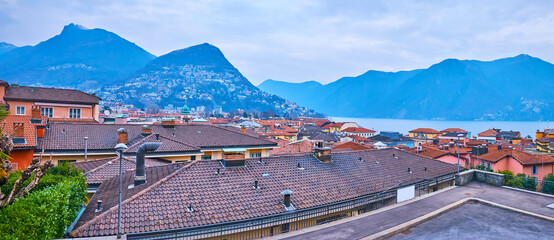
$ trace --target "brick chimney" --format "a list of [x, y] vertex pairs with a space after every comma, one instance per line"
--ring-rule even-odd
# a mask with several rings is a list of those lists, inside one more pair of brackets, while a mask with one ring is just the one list
[[316, 142], [314, 148], [313, 147], [314, 152], [314, 156], [320, 161], [324, 163], [327, 163], [332, 162], [331, 157], [331, 149], [330, 147], [326, 147], [323, 142]]
[[119, 129], [118, 130], [118, 143], [120, 143], [127, 144], [128, 142], [128, 133], [126, 129], [125, 128], [121, 128]]
[[37, 118], [41, 118], [41, 111], [40, 106], [33, 105], [31, 109], [31, 118], [35, 119]]
[[142, 125], [141, 134], [145, 136], [152, 134], [152, 130], [149, 125]]
[[24, 123], [20, 122], [15, 122], [13, 123], [14, 127], [14, 133], [13, 137], [24, 137]]
[[246, 134], [246, 128], [245, 127], [241, 127], [241, 134]]

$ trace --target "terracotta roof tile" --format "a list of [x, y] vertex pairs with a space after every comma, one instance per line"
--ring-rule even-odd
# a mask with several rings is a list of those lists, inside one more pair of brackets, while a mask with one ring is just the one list
[[44, 126], [47, 121], [47, 116], [41, 116], [41, 124], [31, 124], [32, 117], [25, 115], [9, 115], [2, 121], [1, 126], [3, 132], [9, 135], [11, 135], [15, 133], [14, 123], [23, 123], [23, 136], [27, 142], [24, 144], [13, 144], [14, 148], [21, 147], [35, 147], [37, 144], [36, 137], [37, 139], [36, 132], [36, 126]]
[[458, 128], [448, 128], [441, 131], [441, 133], [455, 132], [458, 133], [468, 133], [468, 131]]
[[429, 128], [419, 128], [409, 131], [411, 133], [423, 133], [436, 134], [440, 134], [440, 132], [436, 130]]
[[[409, 185], [426, 179], [456, 173], [456, 166], [418, 156], [414, 154], [397, 150], [391, 150], [361, 151], [346, 153], [336, 153], [332, 155], [333, 163], [322, 163], [309, 154], [296, 156], [287, 156], [263, 158], [261, 164], [258, 159], [245, 159], [246, 167], [232, 168], [222, 168], [220, 161], [208, 160], [198, 160], [173, 172], [167, 171], [164, 179], [154, 180], [150, 179], [154, 174], [147, 174], [149, 186], [136, 191], [132, 197], [126, 196], [122, 206], [122, 233], [127, 233], [158, 230], [165, 230], [225, 222], [283, 213], [287, 211], [283, 206], [281, 192], [286, 189], [292, 190], [291, 200], [296, 209], [305, 209], [378, 192], [397, 186]], [[90, 203], [71, 235], [75, 237], [84, 237], [116, 234], [117, 207], [107, 207], [99, 214], [93, 213], [95, 205]], [[93, 203], [100, 199], [104, 202], [117, 202], [116, 183], [105, 185], [109, 186], [99, 190], [92, 200]], [[132, 174], [129, 172], [125, 174], [126, 183], [131, 181]], [[255, 180], [259, 181], [259, 189], [252, 188]], [[192, 204], [193, 212], [187, 211], [188, 204]], [[214, 174], [219, 167], [221, 171], [220, 175]], [[299, 163], [303, 169], [297, 169]]]
[[15, 100], [32, 101], [45, 102], [66, 103], [89, 104], [98, 104], [100, 98], [96, 96], [89, 94], [83, 92], [78, 90], [70, 89], [47, 88], [37, 87], [21, 86], [15, 87], [12, 85], [8, 87], [7, 86], [4, 98], [7, 100]]
[[369, 129], [358, 127], [351, 127], [343, 130], [340, 132], [353, 133], [375, 133], [376, 131]]

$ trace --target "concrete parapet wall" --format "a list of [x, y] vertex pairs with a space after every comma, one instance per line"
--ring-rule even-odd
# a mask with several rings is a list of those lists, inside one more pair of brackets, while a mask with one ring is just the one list
[[487, 183], [493, 185], [498, 186], [502, 186], [503, 184], [504, 178], [504, 174], [497, 173], [479, 170], [473, 169], [470, 170], [462, 172], [455, 177], [457, 186], [461, 186], [466, 184], [474, 180]]

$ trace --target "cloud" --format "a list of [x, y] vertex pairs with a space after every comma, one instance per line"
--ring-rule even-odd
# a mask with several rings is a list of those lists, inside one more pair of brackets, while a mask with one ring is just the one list
[[87, 2], [65, 0], [43, 1], [12, 1], [0, 0], [0, 40], [20, 45], [33, 45], [59, 33], [64, 25], [75, 22], [91, 28], [103, 28], [116, 33], [156, 55], [160, 55], [196, 44], [209, 42], [219, 47], [234, 65], [255, 84], [269, 78], [288, 81], [300, 81], [315, 80], [323, 82], [333, 81], [343, 76], [354, 76], [371, 69], [393, 71], [427, 67], [446, 58], [475, 59], [488, 60], [525, 53], [553, 62], [554, 22], [553, 2], [547, 1], [331, 1], [231, 1], [216, 0], [196, 1], [156, 1], [152, 0], [124, 1], [99, 0]]

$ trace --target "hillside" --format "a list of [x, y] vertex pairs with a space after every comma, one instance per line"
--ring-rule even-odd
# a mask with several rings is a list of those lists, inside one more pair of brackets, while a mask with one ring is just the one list
[[[554, 65], [528, 55], [520, 55], [512, 58], [506, 58], [488, 62], [472, 60], [447, 59], [426, 69], [398, 72], [369, 71], [357, 77], [346, 77], [325, 85], [318, 86], [312, 83], [313, 88], [306, 88], [304, 83], [288, 83], [270, 80], [258, 85], [263, 91], [283, 96], [292, 101], [332, 116], [423, 119], [474, 120], [554, 120], [554, 96], [551, 92], [554, 86]], [[304, 92], [304, 94], [291, 94], [291, 92]]]
[[306, 112], [309, 110], [298, 106], [274, 95], [263, 92], [253, 85], [229, 62], [218, 48], [212, 45], [205, 43], [183, 49], [174, 51], [153, 60], [141, 69], [130, 76], [121, 84], [104, 88], [98, 95], [107, 101], [131, 103], [139, 107], [155, 104], [161, 107], [171, 104], [175, 106], [181, 106], [186, 102], [189, 107], [205, 106], [207, 110], [212, 109], [217, 105], [222, 106], [224, 112], [238, 109], [264, 111], [271, 109], [279, 113], [290, 111], [298, 113]]
[[15, 45], [4, 42], [0, 42], [0, 55], [1, 55], [10, 51], [18, 47], [15, 46]]
[[34, 46], [19, 47], [0, 55], [0, 78], [11, 83], [17, 83], [27, 85], [61, 87], [85, 89], [83, 90], [98, 88], [102, 85], [113, 83], [129, 75], [144, 66], [156, 57], [143, 49], [111, 32], [101, 29], [88, 29], [82, 26], [74, 24], [66, 25], [60, 34]]

